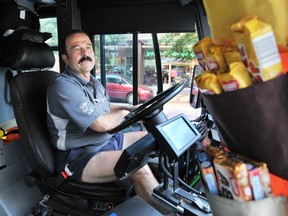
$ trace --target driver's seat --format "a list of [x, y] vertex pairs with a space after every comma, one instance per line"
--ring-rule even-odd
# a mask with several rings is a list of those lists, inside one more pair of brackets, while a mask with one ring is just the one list
[[[56, 78], [61, 74], [43, 68], [50, 68], [54, 65], [55, 59], [52, 51], [48, 45], [44, 43], [36, 43], [28, 41], [18, 41], [13, 45], [17, 48], [17, 52], [10, 57], [9, 65], [13, 72], [17, 71], [17, 75], [12, 78], [10, 82], [11, 96], [14, 111], [22, 142], [24, 146], [24, 153], [32, 170], [26, 178], [26, 183], [31, 186], [36, 185], [45, 197], [43, 205], [62, 213], [77, 215], [98, 215], [104, 213], [106, 209], [121, 202], [127, 198], [132, 186], [129, 182], [124, 184], [117, 182], [102, 184], [94, 184], [82, 183], [66, 180], [60, 185], [56, 182], [54, 152], [49, 140], [46, 124], [46, 90], [48, 83]], [[32, 67], [34, 70], [28, 72]]]

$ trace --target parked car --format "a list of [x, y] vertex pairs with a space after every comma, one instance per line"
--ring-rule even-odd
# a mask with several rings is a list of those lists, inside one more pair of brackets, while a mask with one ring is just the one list
[[[112, 74], [107, 74], [106, 77], [106, 90], [111, 100], [120, 100], [125, 101], [131, 104], [133, 103], [133, 87], [131, 83], [124, 78], [118, 75]], [[144, 102], [154, 97], [154, 93], [152, 89], [143, 85], [138, 85], [138, 101], [140, 102]], [[100, 76], [96, 76], [97, 79], [100, 80]]]
[[109, 73], [114, 73], [123, 74], [124, 70], [124, 67], [118, 66], [116, 67], [114, 67], [109, 70]]

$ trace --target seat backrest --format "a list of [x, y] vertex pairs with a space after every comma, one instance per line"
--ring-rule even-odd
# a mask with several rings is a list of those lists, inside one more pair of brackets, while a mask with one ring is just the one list
[[[47, 177], [54, 173], [54, 164], [55, 166], [53, 148], [50, 143], [49, 138], [46, 121], [47, 114], [46, 109], [46, 92], [48, 84], [53, 80], [60, 75], [59, 73], [47, 70], [35, 70], [35, 64], [38, 68], [40, 66], [44, 68], [48, 65], [54, 65], [55, 60], [52, 51], [47, 44], [42, 43], [36, 44], [34, 43], [30, 44], [25, 41], [25, 45], [21, 48], [17, 54], [20, 58], [15, 58], [14, 62], [9, 63], [12, 65], [18, 65], [12, 69], [23, 69], [34, 68], [33, 72], [20, 73], [13, 77], [10, 83], [11, 98], [13, 106], [16, 121], [18, 126], [21, 139], [24, 146], [24, 152], [28, 162], [32, 169], [38, 176]], [[34, 59], [36, 55], [40, 56], [47, 60], [45, 64], [42, 58], [43, 65], [39, 64], [38, 58]], [[31, 54], [27, 50], [32, 51], [30, 47], [36, 47]]]
[[24, 146], [24, 150], [29, 164], [34, 172], [38, 175], [43, 176], [48, 176], [54, 173], [54, 156], [52, 146], [49, 141], [49, 137], [46, 122], [46, 90], [49, 82], [59, 76], [59, 73], [51, 71], [42, 71], [40, 72], [34, 72], [20, 73], [12, 79], [10, 85], [12, 102], [16, 120], [19, 129], [21, 140]]

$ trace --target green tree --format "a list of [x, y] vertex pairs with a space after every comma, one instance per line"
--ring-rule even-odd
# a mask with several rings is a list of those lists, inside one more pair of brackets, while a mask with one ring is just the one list
[[[125, 34], [113, 34], [109, 35], [105, 35], [105, 46], [114, 46], [117, 44], [122, 44], [126, 42], [127, 40], [127, 35]], [[94, 40], [95, 46], [95, 50], [96, 64], [100, 64], [100, 37], [99, 35], [95, 35]], [[111, 69], [112, 65], [111, 67], [112, 58], [111, 55], [108, 55], [106, 54], [110, 52], [106, 52], [105, 61], [105, 65], [108, 66], [107, 69]]]
[[52, 37], [50, 39], [46, 41], [49, 45], [50, 46], [58, 46], [58, 37], [57, 26], [57, 22], [56, 18], [42, 18], [44, 19], [40, 19], [40, 27], [41, 27], [40, 31], [43, 32], [48, 32], [52, 34]]
[[195, 53], [193, 51], [193, 46], [199, 41], [197, 33], [196, 32], [194, 33], [177, 33], [165, 34], [159, 39], [159, 43], [162, 44], [167, 45], [165, 46], [169, 45], [173, 46], [170, 49], [166, 50], [164, 54], [168, 56], [172, 56], [179, 60], [184, 61], [190, 60], [195, 57]]

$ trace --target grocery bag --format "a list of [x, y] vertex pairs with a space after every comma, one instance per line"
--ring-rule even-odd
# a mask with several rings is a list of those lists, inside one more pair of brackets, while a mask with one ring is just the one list
[[258, 215], [265, 216], [286, 216], [286, 200], [288, 199], [283, 196], [276, 197], [270, 196], [261, 200], [253, 201], [243, 201], [227, 199], [227, 198], [212, 194], [204, 187], [205, 194], [212, 210], [213, 215], [216, 216], [232, 215], [235, 216], [254, 216]]
[[262, 83], [256, 84], [250, 87], [234, 91], [221, 93], [217, 95], [203, 95], [203, 101], [214, 120], [217, 128], [224, 143], [231, 151], [245, 155], [256, 160], [266, 162], [271, 173], [284, 179], [288, 180], [288, 75], [284, 75]]
[[229, 26], [237, 22], [247, 15], [256, 15], [262, 21], [271, 25], [275, 34], [276, 40], [278, 45], [286, 46], [288, 37], [288, 15], [287, 11], [288, 7], [288, 0], [242, 0], [238, 1], [230, 0], [203, 0], [204, 6], [207, 14], [208, 22], [210, 27], [211, 33], [212, 38], [214, 43], [221, 45], [230, 45], [234, 43], [233, 33]]

